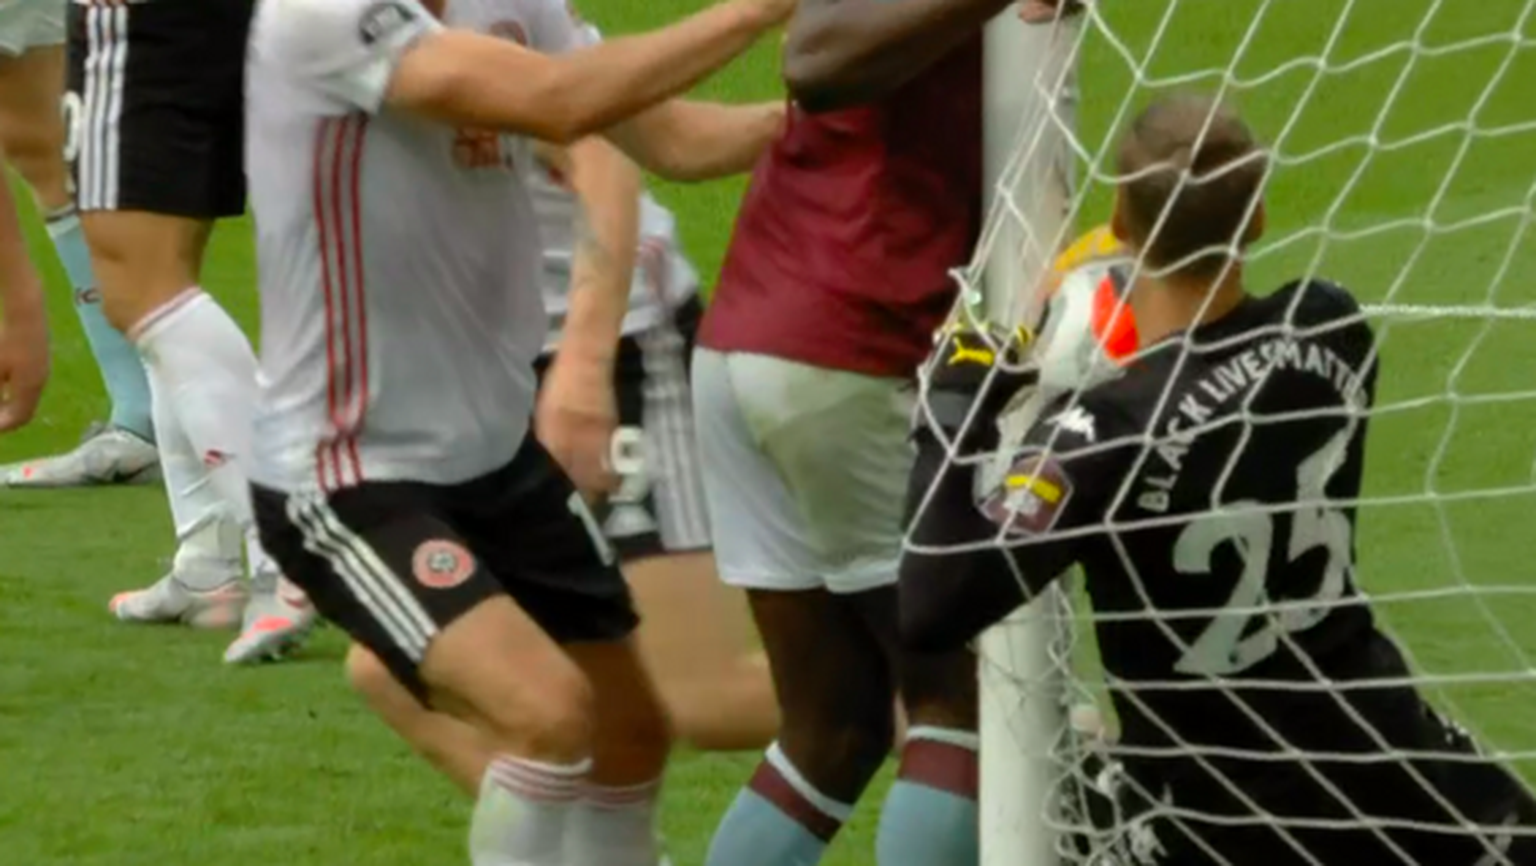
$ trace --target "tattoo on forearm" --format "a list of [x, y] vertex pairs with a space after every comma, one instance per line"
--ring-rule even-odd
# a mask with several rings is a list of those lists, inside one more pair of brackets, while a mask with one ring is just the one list
[[610, 270], [613, 265], [612, 256], [592, 226], [584, 207], [578, 206], [574, 222], [574, 232], [575, 240], [573, 253], [577, 258], [585, 260], [595, 270], [604, 272]]

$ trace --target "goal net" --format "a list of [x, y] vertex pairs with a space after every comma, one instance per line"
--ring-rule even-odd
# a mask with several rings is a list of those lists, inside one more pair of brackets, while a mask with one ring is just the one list
[[[1536, 206], [1536, 0], [1099, 0], [1072, 21], [1032, 26], [1006, 14], [987, 32], [987, 136], [989, 217], [978, 255], [961, 276], [969, 314], [1011, 324], [1039, 320], [1042, 275], [1063, 245], [1107, 217], [1115, 184], [1114, 145], [1125, 125], [1152, 96], [1173, 89], [1198, 89], [1230, 100], [1272, 149], [1267, 233], [1248, 258], [1249, 288], [1262, 293], [1292, 278], [1317, 275], [1339, 281], [1366, 302], [1383, 360], [1359, 512], [1357, 582], [1409, 657], [1419, 689], [1481, 739], [1493, 758], [1529, 777], [1536, 739], [1531, 713], [1536, 706], [1536, 549], [1536, 244], [1530, 229]], [[1102, 838], [1072, 800], [1091, 780], [1093, 739], [1082, 734], [1094, 708], [1114, 727], [1092, 640], [1094, 615], [1071, 577], [979, 641], [982, 689], [982, 847], [986, 866], [1121, 862], [1073, 848], [1074, 840]]]

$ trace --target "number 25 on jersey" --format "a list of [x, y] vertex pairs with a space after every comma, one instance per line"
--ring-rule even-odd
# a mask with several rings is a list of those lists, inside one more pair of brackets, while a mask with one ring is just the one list
[[[1327, 552], [1324, 570], [1312, 596], [1302, 599], [1287, 596], [1281, 607], [1270, 607], [1269, 588], [1277, 522], [1273, 513], [1262, 510], [1262, 503], [1250, 500], [1236, 501], [1195, 519], [1181, 533], [1174, 547], [1174, 567], [1179, 573], [1213, 578], [1213, 554], [1223, 543], [1233, 544], [1243, 567], [1224, 609], [1216, 614], [1175, 665], [1176, 672], [1194, 675], [1227, 675], [1240, 673], [1276, 653], [1282, 634], [1300, 633], [1322, 622], [1345, 592], [1351, 553], [1351, 526], [1344, 513], [1325, 504], [1326, 484], [1342, 463], [1354, 426], [1348, 425], [1298, 466], [1296, 475], [1298, 494], [1283, 562], [1278, 567], [1286, 571], [1281, 580], [1309, 585], [1314, 572], [1294, 573], [1298, 559], [1319, 548]], [[1263, 620], [1254, 629], [1249, 626], [1255, 615]]]

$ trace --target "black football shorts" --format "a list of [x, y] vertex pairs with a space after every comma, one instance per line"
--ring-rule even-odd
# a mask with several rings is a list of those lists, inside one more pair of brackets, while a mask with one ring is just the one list
[[417, 669], [435, 635], [491, 595], [508, 594], [552, 639], [562, 643], [619, 641], [639, 624], [627, 586], [589, 510], [548, 453], [529, 434], [513, 461], [500, 469], [462, 484], [443, 486], [412, 482], [366, 482], [334, 492], [290, 495], [253, 485], [254, 510], [263, 546], [282, 568], [286, 577], [307, 593], [320, 613], [374, 652], [423, 703], [428, 695]]
[[68, 12], [68, 84], [64, 107], [69, 133], [66, 152], [73, 174], [80, 211], [140, 211], [202, 220], [241, 215], [245, 206], [243, 81], [247, 39], [255, 0], [154, 0], [150, 2], [71, 1]]

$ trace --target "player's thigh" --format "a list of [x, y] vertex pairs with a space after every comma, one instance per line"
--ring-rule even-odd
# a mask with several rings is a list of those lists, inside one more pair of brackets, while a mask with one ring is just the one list
[[[69, 203], [64, 157], [66, 130], [64, 95], [64, 49], [60, 22], [56, 40], [46, 44], [31, 44], [16, 54], [8, 54], [0, 47], [0, 147], [9, 163], [19, 172], [46, 209], [57, 209]], [[64, 12], [62, 4], [54, 3], [57, 18], [61, 23]], [[4, 12], [0, 9], [0, 41], [4, 40]], [[37, 0], [18, 0], [24, 7]], [[47, 13], [39, 10], [38, 17]]]
[[841, 597], [822, 589], [791, 591], [748, 590], [749, 606], [773, 671], [774, 684], [787, 721], [805, 719], [815, 722], [861, 721], [888, 715], [890, 699], [895, 690], [893, 675], [882, 648], [860, 617]]
[[742, 411], [742, 400], [729, 368], [730, 355], [702, 348], [694, 351], [691, 376], [696, 442], [709, 521], [720, 577], [728, 584], [746, 589], [805, 590], [824, 586], [820, 562], [811, 545], [808, 526], [782, 474], [763, 451]]
[[748, 590], [749, 603], [768, 658], [781, 715], [779, 742], [791, 761], [819, 789], [835, 798], [855, 797], [888, 754], [895, 733], [892, 706], [896, 682], [882, 648], [842, 597], [822, 589], [794, 591]]
[[476, 796], [486, 767], [498, 749], [496, 740], [481, 727], [424, 706], [367, 647], [353, 642], [346, 657], [346, 668], [349, 684], [363, 697], [370, 709], [420, 754], [457, 784], [467, 795]]
[[576, 668], [509, 597], [460, 532], [441, 515], [429, 490], [418, 484], [368, 484], [331, 494], [286, 495], [258, 487], [253, 490], [254, 511], [264, 548], [278, 561], [287, 577], [307, 593], [320, 613], [373, 653], [422, 704], [436, 706], [483, 727], [503, 744], [521, 746], [538, 753], [583, 752], [590, 707], [585, 682]]
[[910, 388], [901, 380], [831, 370], [760, 355], [740, 354], [730, 356], [729, 367], [750, 428], [790, 490], [829, 588], [846, 593], [894, 583], [901, 546], [903, 497], [914, 454], [907, 440], [911, 407]]
[[977, 658], [968, 650], [934, 653], [915, 652], [904, 647], [899, 634], [898, 594], [894, 586], [885, 586], [845, 596], [846, 601], [857, 610], [869, 629], [876, 635], [896, 672], [896, 681], [910, 724], [935, 726], [960, 730], [975, 730], [978, 722]]
[[757, 655], [755, 633], [744, 591], [720, 582], [710, 551], [691, 552], [649, 556], [624, 562], [623, 569], [642, 621], [637, 636], [642, 653], [664, 686], [671, 681], [708, 681], [722, 673], [739, 671], [743, 658]]
[[593, 691], [595, 728], [592, 739], [593, 781], [603, 785], [626, 786], [650, 782], [661, 775], [670, 746], [671, 734], [665, 709], [636, 643], [626, 640], [566, 643], [563, 648], [587, 678]]

